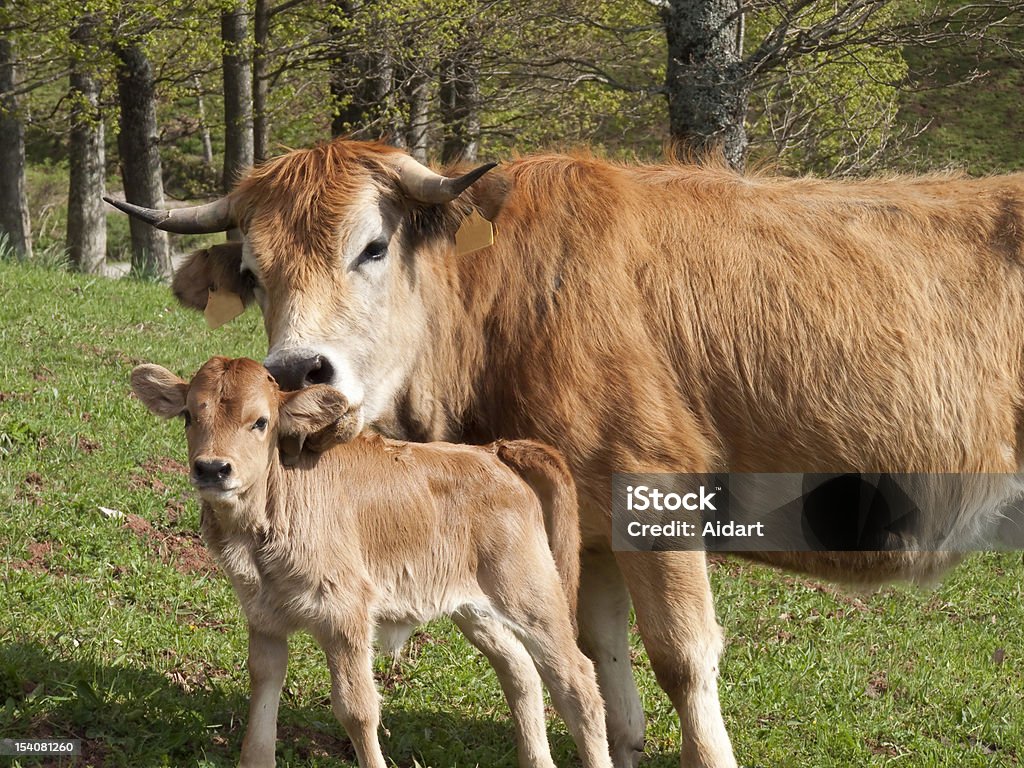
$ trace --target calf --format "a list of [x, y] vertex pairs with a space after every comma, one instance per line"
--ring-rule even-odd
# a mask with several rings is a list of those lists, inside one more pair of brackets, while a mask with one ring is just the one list
[[331, 673], [333, 710], [354, 744], [360, 767], [385, 768], [378, 740], [379, 705], [371, 665], [373, 634], [386, 649], [398, 650], [416, 625], [447, 614], [494, 665], [513, 715], [522, 766], [553, 766], [546, 736], [540, 674], [577, 745], [584, 766], [610, 767], [603, 708], [591, 663], [577, 648], [572, 620], [579, 575], [579, 534], [573, 481], [561, 457], [551, 449], [531, 441], [504, 441], [481, 447], [439, 443], [412, 444], [359, 435], [361, 417], [338, 391], [321, 384], [296, 392], [282, 392], [264, 367], [251, 360], [216, 357], [205, 363], [189, 384], [158, 365], [141, 365], [132, 371], [132, 390], [152, 412], [165, 418], [184, 416], [192, 480], [202, 500], [201, 534], [239, 596], [249, 625], [250, 715], [241, 755], [242, 766], [274, 765], [277, 710], [287, 664], [287, 635], [307, 629], [325, 651]]

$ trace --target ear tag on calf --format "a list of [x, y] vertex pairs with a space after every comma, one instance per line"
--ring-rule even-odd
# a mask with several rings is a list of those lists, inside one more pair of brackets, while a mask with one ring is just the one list
[[455, 235], [456, 255], [465, 255], [487, 247], [494, 243], [495, 228], [491, 222], [485, 218], [474, 208], [461, 224]]
[[244, 311], [244, 306], [240, 296], [234, 292], [218, 290], [212, 287], [209, 290], [208, 299], [204, 313], [205, 320], [210, 329], [216, 329], [237, 317]]

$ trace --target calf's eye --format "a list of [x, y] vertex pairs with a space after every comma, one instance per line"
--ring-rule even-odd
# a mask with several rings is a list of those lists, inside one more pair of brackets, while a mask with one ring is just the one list
[[265, 431], [268, 425], [268, 419], [265, 417], [261, 417], [252, 425], [252, 429], [260, 431]]

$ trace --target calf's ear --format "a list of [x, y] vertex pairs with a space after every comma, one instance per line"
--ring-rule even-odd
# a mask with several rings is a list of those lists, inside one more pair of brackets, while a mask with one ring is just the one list
[[304, 447], [320, 453], [335, 444], [349, 441], [357, 434], [361, 425], [359, 413], [352, 411], [346, 398], [337, 390], [327, 385], [319, 384], [298, 391], [282, 393], [278, 436], [283, 460], [287, 463], [293, 462]]
[[163, 367], [152, 364], [143, 364], [133, 369], [130, 379], [132, 389], [140, 401], [153, 413], [163, 418], [172, 418], [180, 415], [185, 408], [188, 386], [186, 382]]
[[175, 273], [172, 280], [172, 291], [182, 305], [200, 311], [205, 310], [210, 289], [235, 293], [240, 297], [245, 307], [254, 299], [255, 280], [250, 273], [241, 271], [242, 263], [242, 242], [233, 241], [208, 247], [190, 254]]

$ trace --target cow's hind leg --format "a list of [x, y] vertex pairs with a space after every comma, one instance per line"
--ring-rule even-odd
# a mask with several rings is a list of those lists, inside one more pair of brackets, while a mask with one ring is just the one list
[[466, 636], [488, 659], [497, 675], [509, 706], [516, 731], [519, 764], [525, 768], [554, 768], [547, 735], [541, 680], [530, 656], [524, 647], [503, 624], [487, 617], [468, 613], [454, 615], [453, 619]]
[[718, 659], [722, 648], [721, 631], [715, 618], [705, 559], [703, 552], [644, 552], [640, 553], [617, 553], [617, 559], [633, 600], [638, 628], [660, 686], [667, 692], [680, 717], [682, 728], [681, 765], [685, 768], [734, 768], [736, 763], [722, 717], [717, 690]]
[[606, 722], [614, 768], [634, 768], [643, 754], [645, 734], [644, 714], [632, 672], [628, 636], [630, 599], [612, 551], [606, 549], [599, 551], [583, 551], [578, 610], [578, 621], [581, 647], [593, 662], [606, 710]]

